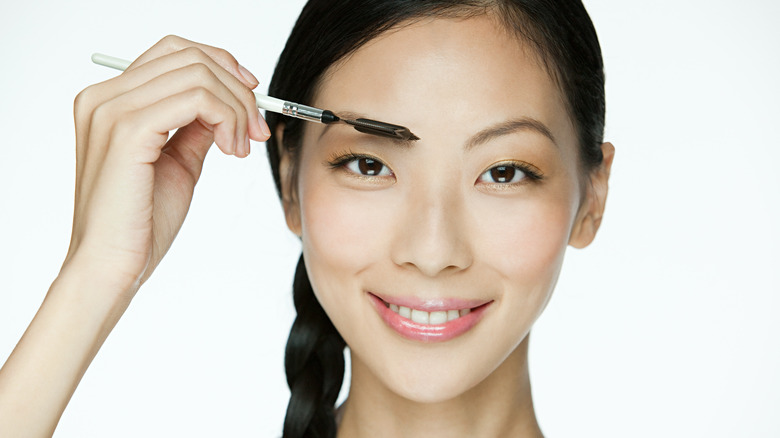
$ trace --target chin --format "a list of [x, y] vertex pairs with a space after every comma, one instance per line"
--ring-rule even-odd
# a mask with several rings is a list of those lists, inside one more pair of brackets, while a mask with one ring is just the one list
[[458, 372], [449, 372], [445, 373], [437, 372], [430, 373], [417, 371], [409, 373], [404, 372], [403, 376], [384, 375], [380, 378], [386, 388], [400, 398], [416, 403], [427, 404], [433, 404], [445, 402], [454, 399], [467, 392], [484, 379], [473, 376], [465, 376]]
[[[409, 341], [398, 339], [399, 346], [390, 341], [382, 351], [376, 351], [375, 346], [369, 346], [364, 357], [361, 353], [360, 345], [356, 345], [357, 349], [352, 349], [353, 367], [353, 378], [358, 377], [365, 383], [369, 379], [379, 384], [370, 385], [375, 388], [384, 388], [389, 394], [411, 402], [426, 404], [435, 404], [455, 399], [478, 387], [490, 377], [506, 360], [521, 342], [508, 342], [503, 345], [496, 343], [486, 349], [468, 345], [410, 345]], [[517, 336], [521, 341], [523, 336]]]

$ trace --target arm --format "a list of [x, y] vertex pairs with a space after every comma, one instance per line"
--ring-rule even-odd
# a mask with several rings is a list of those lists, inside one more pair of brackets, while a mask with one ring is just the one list
[[[35, 317], [0, 372], [0, 437], [50, 436], [88, 366], [142, 284], [147, 280], [170, 246], [187, 213], [206, 153], [214, 142], [224, 153], [244, 157], [249, 153], [249, 138], [264, 142], [269, 132], [257, 109], [252, 91], [258, 82], [225, 51], [174, 37], [166, 37], [142, 55], [121, 76], [86, 88], [75, 100], [76, 146], [76, 187], [73, 230], [69, 250], [62, 268]], [[167, 134], [176, 128], [177, 132], [169, 139]]]
[[17, 437], [36, 437], [51, 436], [65, 408], [91, 361], [129, 304], [129, 300], [106, 299], [113, 295], [106, 286], [92, 280], [88, 270], [73, 266], [64, 269], [53, 283], [37, 314], [0, 372], [0, 436]]

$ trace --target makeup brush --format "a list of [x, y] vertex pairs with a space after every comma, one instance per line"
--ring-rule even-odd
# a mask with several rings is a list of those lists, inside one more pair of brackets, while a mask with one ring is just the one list
[[[353, 126], [357, 131], [368, 134], [393, 138], [406, 141], [420, 140], [408, 128], [401, 126], [364, 118], [353, 119], [341, 118], [331, 111], [316, 108], [260, 94], [255, 92], [256, 107], [269, 111], [304, 120], [326, 124], [341, 122]], [[130, 61], [98, 53], [94, 53], [91, 58], [93, 63], [123, 71], [130, 65]]]

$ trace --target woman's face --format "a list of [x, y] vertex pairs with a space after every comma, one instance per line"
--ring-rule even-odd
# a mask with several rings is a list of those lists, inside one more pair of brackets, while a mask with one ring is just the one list
[[558, 89], [531, 51], [489, 17], [460, 20], [438, 19], [412, 24], [373, 40], [327, 72], [312, 105], [406, 126], [422, 140], [410, 143], [362, 134], [347, 125], [307, 125], [299, 162], [297, 189], [287, 207], [288, 224], [302, 239], [304, 257], [316, 296], [352, 351], [354, 358], [390, 390], [409, 399], [426, 402], [450, 399], [477, 385], [501, 365], [525, 337], [551, 296], [568, 244], [578, 231], [581, 185], [575, 132]]

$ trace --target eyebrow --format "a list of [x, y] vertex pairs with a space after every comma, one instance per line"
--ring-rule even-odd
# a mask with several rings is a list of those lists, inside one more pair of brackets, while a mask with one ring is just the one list
[[550, 130], [541, 122], [535, 119], [526, 117], [521, 117], [496, 124], [482, 130], [469, 138], [464, 147], [466, 151], [488, 142], [498, 137], [510, 134], [519, 131], [529, 131], [538, 133], [549, 139], [553, 144], [557, 146], [555, 139]]
[[[520, 131], [528, 131], [535, 132], [549, 139], [553, 144], [557, 146], [557, 142], [548, 127], [540, 121], [529, 117], [520, 117], [495, 124], [484, 129], [471, 136], [465, 143], [464, 148], [467, 151], [502, 136], [511, 134]], [[414, 146], [415, 141], [394, 139], [387, 137], [374, 137], [378, 140], [382, 140], [406, 149]], [[337, 113], [339, 117], [350, 119], [369, 118], [363, 114], [347, 111]], [[326, 125], [319, 137], [322, 138], [332, 125]], [[345, 124], [340, 124], [344, 126], [350, 126]]]

